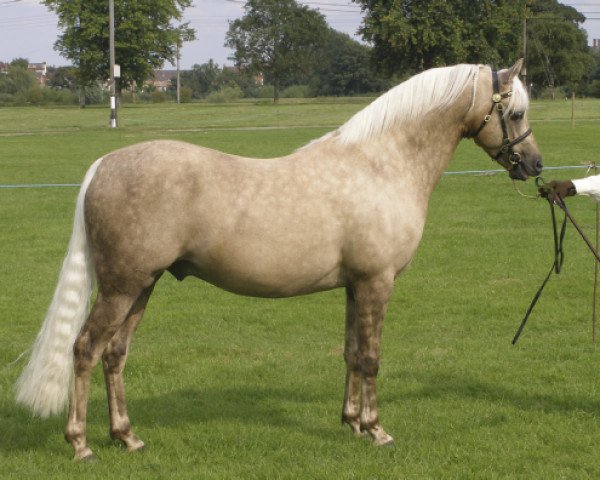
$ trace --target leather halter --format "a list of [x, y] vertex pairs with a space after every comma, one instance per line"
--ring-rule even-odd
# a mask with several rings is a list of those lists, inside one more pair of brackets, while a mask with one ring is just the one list
[[493, 90], [492, 101], [492, 105], [488, 113], [484, 118], [476, 132], [470, 137], [474, 138], [477, 137], [486, 125], [490, 122], [494, 109], [498, 112], [500, 123], [502, 129], [503, 137], [499, 152], [491, 158], [500, 163], [501, 156], [505, 155], [509, 165], [508, 170], [512, 170], [521, 163], [521, 155], [513, 150], [514, 146], [520, 143], [532, 134], [532, 129], [528, 128], [524, 133], [512, 140], [509, 138], [507, 126], [504, 117], [504, 106], [501, 100], [511, 97], [513, 93], [511, 90], [500, 94], [498, 72], [492, 69]]

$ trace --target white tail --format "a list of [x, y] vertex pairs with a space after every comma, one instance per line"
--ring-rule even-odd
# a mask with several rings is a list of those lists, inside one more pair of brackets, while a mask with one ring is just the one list
[[42, 417], [60, 413], [64, 408], [67, 402], [71, 380], [73, 375], [73, 346], [77, 336], [88, 314], [88, 306], [94, 282], [94, 271], [90, 258], [84, 216], [84, 202], [87, 189], [102, 159], [102, 157], [90, 167], [81, 186], [77, 201], [72, 234], [67, 253], [64, 260], [55, 292], [41, 329], [33, 346], [30, 359], [17, 383], [16, 402], [29, 406], [34, 413]]

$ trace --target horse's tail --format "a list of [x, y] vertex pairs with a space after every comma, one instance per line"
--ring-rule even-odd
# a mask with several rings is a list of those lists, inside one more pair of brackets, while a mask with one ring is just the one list
[[84, 202], [87, 189], [102, 159], [102, 157], [90, 167], [82, 183], [77, 200], [72, 234], [66, 256], [64, 260], [55, 292], [41, 329], [33, 346], [29, 361], [18, 381], [16, 398], [17, 402], [29, 406], [34, 413], [42, 417], [60, 413], [66, 405], [73, 372], [73, 346], [77, 336], [88, 314], [88, 306], [94, 283], [94, 269], [91, 261], [84, 216]]

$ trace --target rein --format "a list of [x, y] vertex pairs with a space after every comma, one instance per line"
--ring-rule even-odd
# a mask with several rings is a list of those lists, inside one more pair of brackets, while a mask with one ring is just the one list
[[532, 129], [528, 128], [525, 132], [514, 139], [509, 139], [508, 129], [504, 117], [504, 107], [502, 100], [511, 97], [513, 93], [512, 90], [502, 93], [500, 91], [498, 72], [492, 69], [492, 79], [493, 87], [492, 104], [488, 113], [484, 118], [475, 133], [470, 137], [474, 138], [478, 136], [485, 127], [491, 120], [494, 109], [498, 114], [503, 136], [501, 145], [497, 154], [491, 158], [500, 163], [501, 156], [505, 155], [509, 165], [507, 168], [509, 171], [517, 167], [521, 162], [521, 155], [513, 150], [513, 147], [525, 140], [528, 136], [532, 134]]
[[[536, 178], [536, 179], [536, 185], [546, 192], [551, 213], [554, 243], [554, 259], [551, 267], [547, 275], [535, 295], [512, 341], [513, 346], [517, 342], [520, 336], [523, 331], [529, 317], [541, 295], [553, 272], [560, 275], [564, 259], [564, 255], [563, 244], [565, 236], [567, 219], [571, 222], [599, 263], [600, 261], [600, 255], [594, 247], [581, 228], [572, 216], [567, 207], [564, 199], [550, 190], [541, 177]], [[559, 233], [558, 230], [554, 206], [556, 205], [564, 212], [564, 216]]]

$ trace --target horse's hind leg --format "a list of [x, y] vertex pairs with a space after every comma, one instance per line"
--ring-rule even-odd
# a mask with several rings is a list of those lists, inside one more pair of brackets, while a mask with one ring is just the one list
[[123, 372], [127, 358], [130, 343], [134, 332], [142, 317], [149, 298], [153, 290], [153, 286], [144, 290], [133, 306], [127, 318], [109, 342], [102, 356], [103, 367], [106, 385], [110, 418], [110, 432], [111, 438], [121, 441], [129, 451], [143, 450], [144, 444], [137, 436], [133, 434], [126, 406]]
[[74, 447], [76, 459], [89, 460], [94, 458], [92, 451], [87, 445], [86, 434], [86, 416], [91, 373], [110, 340], [125, 320], [134, 303], [139, 296], [139, 292], [134, 295], [115, 293], [106, 294], [99, 292], [95, 304], [74, 345], [74, 380], [67, 424], [65, 432], [65, 439]]

